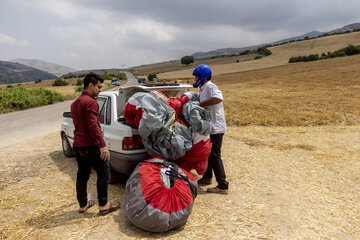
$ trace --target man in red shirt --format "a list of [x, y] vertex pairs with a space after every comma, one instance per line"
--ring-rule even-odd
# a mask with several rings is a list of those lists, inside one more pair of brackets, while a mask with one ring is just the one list
[[73, 147], [78, 165], [78, 169], [76, 183], [77, 199], [80, 206], [79, 213], [85, 212], [95, 204], [95, 200], [87, 200], [87, 184], [92, 168], [94, 168], [97, 174], [97, 190], [99, 206], [99, 215], [105, 215], [120, 208], [120, 202], [114, 203], [109, 203], [107, 199], [108, 195], [108, 188], [110, 172], [109, 162], [110, 154], [106, 146], [101, 129], [99, 119], [99, 105], [95, 99], [101, 91], [102, 84], [104, 81], [100, 76], [91, 72], [84, 77], [84, 90], [81, 96], [74, 101], [71, 106], [71, 111], [73, 122], [75, 127], [74, 134], [74, 140]]

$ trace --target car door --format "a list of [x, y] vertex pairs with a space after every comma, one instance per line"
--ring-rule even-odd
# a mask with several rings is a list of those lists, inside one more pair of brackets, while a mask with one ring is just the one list
[[107, 131], [106, 130], [111, 124], [111, 98], [109, 97], [100, 96], [96, 98], [99, 105], [99, 118], [101, 129], [104, 134], [104, 140], [106, 144], [109, 149], [111, 148], [111, 142], [107, 135]]

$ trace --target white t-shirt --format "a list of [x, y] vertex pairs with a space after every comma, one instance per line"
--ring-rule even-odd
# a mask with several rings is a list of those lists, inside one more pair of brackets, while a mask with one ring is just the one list
[[[209, 110], [210, 113], [211, 121], [213, 128], [211, 132], [211, 134], [218, 134], [225, 133], [226, 131], [226, 123], [224, 111], [223, 102], [210, 106], [206, 106], [205, 108]], [[219, 88], [215, 84], [210, 81], [208, 81], [201, 87], [200, 88], [200, 102], [205, 101], [213, 97], [218, 98], [223, 100], [223, 96], [222, 93]]]

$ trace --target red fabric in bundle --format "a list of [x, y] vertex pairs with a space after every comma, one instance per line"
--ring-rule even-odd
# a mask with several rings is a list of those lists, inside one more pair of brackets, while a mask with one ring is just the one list
[[202, 140], [198, 143], [194, 144], [191, 150], [186, 152], [186, 153], [183, 157], [176, 161], [176, 164], [187, 171], [189, 171], [194, 168], [199, 175], [203, 175], [207, 169], [208, 163], [208, 158], [210, 154], [212, 145], [210, 138], [206, 139], [208, 140]]
[[138, 128], [139, 127], [139, 123], [142, 117], [142, 112], [143, 114], [142, 108], [138, 107], [140, 104], [130, 98], [128, 102], [126, 104], [124, 112], [124, 116], [127, 122], [130, 126], [134, 128]]
[[[162, 166], [149, 163], [145, 162], [141, 166], [139, 170], [141, 178], [141, 186], [144, 199], [148, 204], [157, 209], [166, 213], [172, 213], [180, 211], [184, 209], [193, 203], [193, 200], [191, 192], [185, 181], [180, 179], [176, 181], [174, 185], [170, 188], [166, 188], [163, 184], [160, 173]], [[190, 180], [191, 181], [196, 181], [196, 179], [186, 171], [183, 171]], [[159, 158], [153, 158], [156, 159], [161, 159]], [[154, 159], [150, 159], [149, 161]]]
[[183, 104], [180, 98], [169, 98], [169, 104], [175, 111], [175, 115], [176, 113], [175, 117], [176, 119], [178, 118], [182, 119], [182, 112]]

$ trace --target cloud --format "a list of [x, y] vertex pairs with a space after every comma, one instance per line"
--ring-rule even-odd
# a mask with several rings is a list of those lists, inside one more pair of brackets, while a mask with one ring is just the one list
[[220, 25], [227, 26], [235, 26], [247, 30], [262, 32], [268, 32], [280, 30], [295, 30], [302, 31], [307, 28], [316, 28], [318, 23], [322, 26], [321, 20], [326, 19], [328, 26], [335, 23], [339, 24], [339, 20], [348, 21], [354, 16], [358, 16], [357, 12], [360, 6], [359, 0], [347, 0], [346, 3], [340, 1], [328, 0], [294, 0], [290, 1], [284, 0], [226, 0], [222, 1], [214, 0], [199, 0], [195, 1], [191, 0], [174, 1], [162, 0], [151, 1], [147, 0], [126, 1], [110, 0], [103, 0], [100, 5], [96, 0], [79, 0], [78, 4], [88, 8], [95, 8], [117, 13], [118, 16], [124, 13], [131, 15], [136, 15], [140, 18], [153, 19], [154, 21], [161, 22], [181, 28], [200, 28], [204, 26]]
[[61, 44], [68, 47], [74, 53], [80, 56], [85, 54], [95, 61], [108, 61], [116, 56], [117, 59], [131, 65], [136, 63], [135, 58], [141, 58], [140, 63], [145, 63], [143, 59], [154, 60], [154, 55], [157, 60], [163, 60], [172, 55], [171, 51], [178, 29], [172, 26], [150, 20], [140, 19], [135, 20], [116, 22], [87, 22], [76, 25], [72, 25], [67, 27], [52, 27], [50, 31], [57, 41]]
[[40, 11], [49, 15], [53, 15], [66, 19], [73, 19], [79, 16], [79, 8], [75, 3], [71, 1], [61, 0], [34, 0], [30, 1], [16, 0], [10, 0], [12, 1], [8, 1], [11, 5], [12, 7], [16, 9], [21, 10], [27, 9], [28, 11], [31, 10]]
[[29, 43], [25, 40], [18, 40], [12, 36], [1, 33], [0, 34], [0, 45], [18, 46], [29, 46]]
[[[100, 1], [90, 0], [0, 0], [2, 4], [0, 11], [4, 19], [0, 24], [2, 31], [13, 36], [21, 36], [25, 39], [31, 39], [32, 48], [6, 49], [0, 49], [3, 55], [27, 54], [39, 58], [45, 57], [64, 64], [70, 64], [77, 68], [115, 67], [122, 64], [131, 66], [175, 59], [201, 51], [208, 51], [222, 48], [233, 47], [237, 48], [273, 42], [278, 40], [303, 34], [312, 30], [328, 31], [360, 20], [358, 16], [360, 1], [356, 0], [347, 0], [345, 5], [342, 1], [328, 0], [294, 0], [290, 1], [282, 0], [226, 0], [222, 1], [214, 0], [186, 0], [178, 1], [158, 0], [154, 1], [146, 0], [129, 1], [105, 0]], [[0, 36], [0, 43], [24, 45], [29, 43], [7, 36]]]
[[79, 58], [78, 54], [75, 54], [77, 53], [70, 51], [66, 51], [68, 52], [63, 52], [62, 55], [63, 58], [67, 59], [71, 59], [78, 60]]

